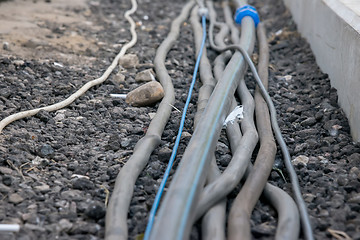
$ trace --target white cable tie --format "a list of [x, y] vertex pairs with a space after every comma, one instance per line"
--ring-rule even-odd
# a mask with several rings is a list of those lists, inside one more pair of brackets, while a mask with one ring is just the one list
[[243, 106], [236, 106], [234, 110], [231, 112], [230, 113], [225, 120], [223, 126], [223, 128], [226, 128], [228, 123], [229, 123], [233, 124], [236, 120], [237, 122], [241, 121], [242, 118], [243, 120]]
[[60, 63], [56, 62], [53, 63], [54, 65], [55, 66], [63, 68], [64, 66]]
[[127, 94], [110, 94], [111, 97], [116, 98], [126, 99]]
[[20, 225], [18, 224], [0, 224], [0, 232], [19, 232], [20, 228]]
[[152, 81], [156, 81], [156, 79], [154, 75], [150, 72], [150, 76], [152, 80]]

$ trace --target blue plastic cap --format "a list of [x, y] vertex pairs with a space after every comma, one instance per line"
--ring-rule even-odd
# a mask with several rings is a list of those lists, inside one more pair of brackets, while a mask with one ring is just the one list
[[236, 11], [234, 19], [237, 24], [241, 24], [242, 19], [247, 16], [251, 17], [253, 20], [255, 24], [255, 27], [257, 27], [257, 26], [260, 21], [260, 20], [257, 10], [256, 12], [256, 8], [250, 5], [245, 5], [245, 6], [238, 8]]

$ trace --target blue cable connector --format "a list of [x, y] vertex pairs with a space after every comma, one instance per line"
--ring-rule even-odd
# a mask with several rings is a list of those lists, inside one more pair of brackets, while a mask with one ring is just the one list
[[255, 24], [255, 27], [257, 27], [257, 26], [260, 21], [260, 19], [257, 11], [256, 8], [250, 5], [245, 5], [245, 6], [238, 8], [235, 13], [234, 19], [237, 24], [241, 24], [242, 19], [247, 16], [251, 17], [253, 20]]

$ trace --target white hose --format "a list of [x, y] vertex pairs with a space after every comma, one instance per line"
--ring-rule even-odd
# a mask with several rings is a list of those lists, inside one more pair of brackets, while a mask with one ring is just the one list
[[101, 77], [91, 81], [87, 83], [77, 91], [70, 96], [66, 99], [58, 103], [43, 107], [25, 111], [20, 112], [9, 116], [4, 119], [0, 122], [0, 134], [3, 129], [9, 124], [17, 120], [32, 116], [38, 113], [39, 111], [44, 110], [49, 112], [58, 110], [65, 107], [69, 105], [83, 94], [92, 87], [99, 84], [103, 83], [109, 76], [114, 69], [118, 64], [120, 58], [124, 56], [127, 50], [136, 44], [137, 40], [137, 35], [135, 31], [135, 23], [130, 16], [132, 14], [137, 10], [137, 4], [136, 0], [131, 0], [132, 4], [132, 8], [125, 12], [124, 16], [128, 21], [131, 25], [130, 30], [132, 37], [131, 41], [123, 46], [122, 48], [111, 64], [103, 74]]

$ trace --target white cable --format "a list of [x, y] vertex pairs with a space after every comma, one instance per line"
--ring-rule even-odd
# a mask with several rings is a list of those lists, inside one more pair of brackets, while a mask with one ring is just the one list
[[18, 232], [20, 229], [20, 225], [18, 224], [0, 224], [0, 233], [3, 232]]
[[87, 83], [77, 91], [70, 96], [66, 99], [60, 102], [44, 107], [34, 109], [20, 112], [9, 116], [4, 119], [0, 122], [0, 134], [5, 126], [15, 121], [23, 118], [32, 116], [36, 114], [41, 110], [49, 111], [55, 111], [67, 106], [77, 99], [93, 86], [103, 83], [108, 77], [114, 69], [118, 64], [120, 58], [124, 56], [127, 50], [136, 44], [137, 40], [137, 35], [135, 31], [135, 23], [130, 16], [132, 14], [137, 10], [137, 4], [136, 0], [131, 0], [132, 4], [132, 8], [130, 10], [126, 11], [124, 16], [128, 21], [131, 25], [130, 30], [132, 37], [131, 41], [123, 46], [122, 48], [111, 64], [101, 77], [91, 81]]
[[110, 97], [117, 98], [126, 99], [127, 94], [110, 94]]

